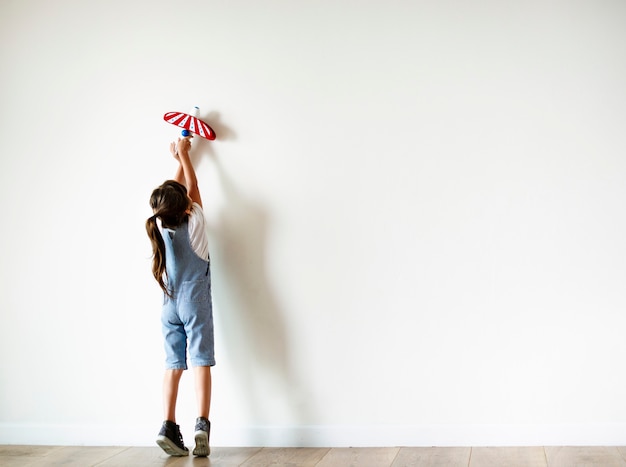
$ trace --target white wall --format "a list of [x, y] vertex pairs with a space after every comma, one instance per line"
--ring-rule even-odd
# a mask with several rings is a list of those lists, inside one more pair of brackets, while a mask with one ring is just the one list
[[[150, 273], [150, 247], [143, 226], [151, 190], [175, 172], [167, 147], [179, 132], [161, 119], [166, 111], [188, 111], [196, 104], [219, 135], [215, 143], [196, 142], [195, 153], [211, 233], [218, 365], [214, 368], [213, 445], [424, 445], [625, 444], [626, 268], [626, 131], [626, 3], [617, 0], [540, 2], [456, 1], [139, 1], [19, 0], [0, 3], [1, 83], [0, 250], [0, 443], [151, 444], [161, 421], [162, 348], [159, 322], [160, 292]], [[195, 415], [192, 374], [187, 374], [180, 391], [179, 420], [188, 439]]]

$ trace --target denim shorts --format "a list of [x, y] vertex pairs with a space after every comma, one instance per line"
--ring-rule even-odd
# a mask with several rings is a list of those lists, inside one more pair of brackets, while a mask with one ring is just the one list
[[166, 369], [187, 369], [187, 350], [192, 366], [214, 366], [214, 330], [210, 284], [210, 279], [204, 280], [182, 282], [179, 292], [175, 292], [172, 297], [165, 296], [162, 311], [162, 328], [166, 358], [165, 363]]

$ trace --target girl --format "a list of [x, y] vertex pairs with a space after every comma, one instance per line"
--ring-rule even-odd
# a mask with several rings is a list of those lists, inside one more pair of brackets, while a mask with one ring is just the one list
[[164, 302], [162, 310], [162, 325], [166, 358], [166, 368], [163, 385], [164, 421], [156, 442], [168, 454], [174, 456], [185, 456], [190, 453], [185, 446], [175, 416], [176, 403], [180, 378], [187, 367], [187, 347], [195, 375], [195, 387], [198, 409], [198, 416], [195, 427], [195, 448], [192, 453], [197, 456], [208, 456], [210, 452], [209, 443], [210, 423], [208, 419], [211, 399], [211, 366], [215, 365], [209, 252], [205, 221], [196, 175], [188, 154], [191, 144], [187, 137], [170, 144], [170, 151], [179, 164], [174, 180], [168, 180], [154, 190], [150, 198], [150, 205], [154, 214], [146, 222], [146, 229], [152, 244], [153, 254], [152, 272], [164, 294]]

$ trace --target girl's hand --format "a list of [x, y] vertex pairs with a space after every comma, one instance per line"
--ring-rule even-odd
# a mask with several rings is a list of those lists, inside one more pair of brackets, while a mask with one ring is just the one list
[[177, 151], [175, 151], [179, 154], [184, 153], [188, 153], [189, 150], [191, 146], [191, 143], [190, 138], [179, 138], [176, 147]]
[[180, 160], [178, 155], [181, 153], [187, 154], [191, 146], [190, 138], [180, 138], [175, 142], [170, 143], [170, 151], [172, 155], [176, 160]]
[[176, 173], [174, 180], [182, 184], [187, 188], [188, 194], [191, 200], [202, 206], [202, 202], [198, 187], [197, 177], [188, 153], [191, 146], [190, 136], [183, 138], [179, 138], [177, 141], [170, 144], [170, 150], [175, 159], [180, 163]]
[[179, 157], [177, 153], [177, 149], [176, 147], [177, 143], [175, 142], [173, 142], [171, 143], [169, 148], [172, 155], [176, 160], [179, 160]]

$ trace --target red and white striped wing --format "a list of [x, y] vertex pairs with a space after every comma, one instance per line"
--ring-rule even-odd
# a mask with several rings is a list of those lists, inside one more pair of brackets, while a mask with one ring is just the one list
[[210, 126], [201, 120], [193, 116], [179, 112], [169, 112], [164, 115], [165, 121], [181, 128], [186, 129], [193, 133], [210, 140], [215, 140], [216, 134]]

